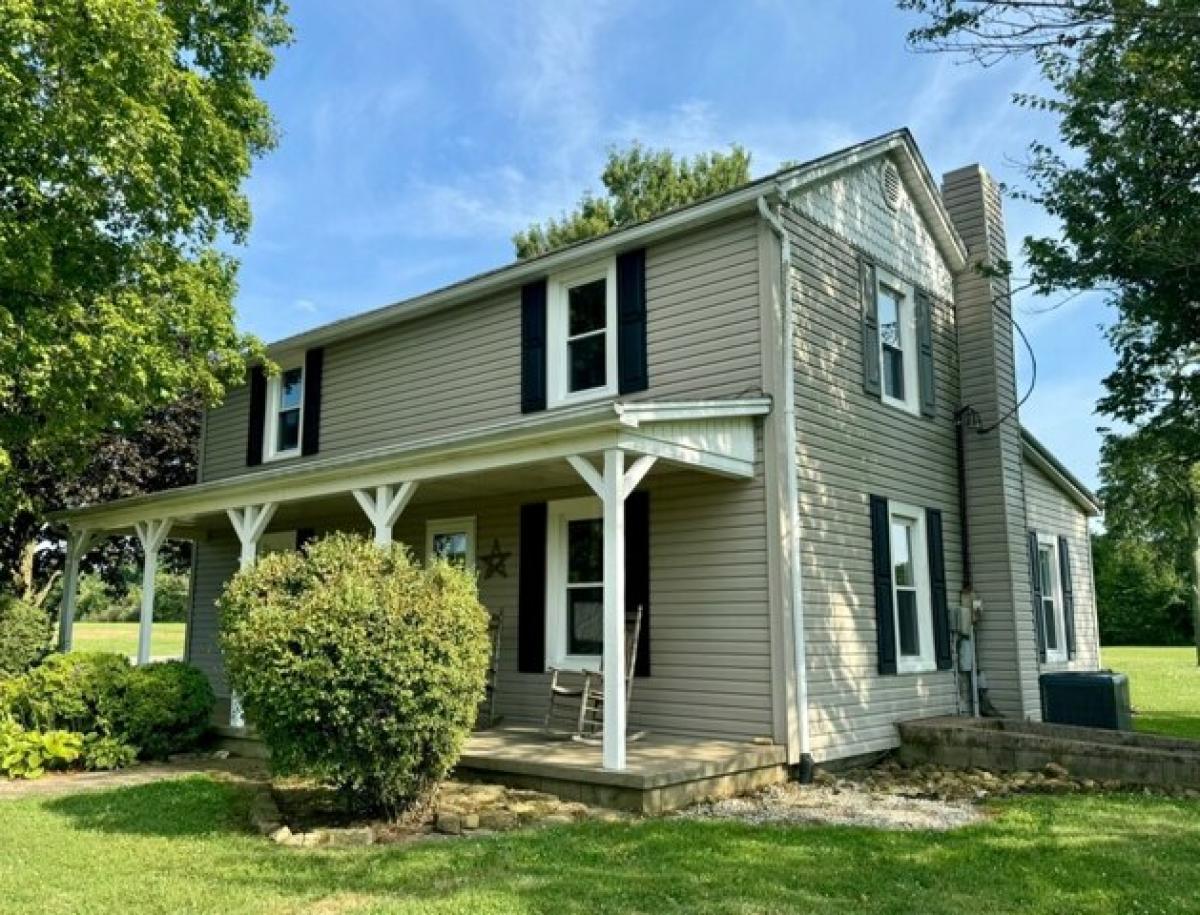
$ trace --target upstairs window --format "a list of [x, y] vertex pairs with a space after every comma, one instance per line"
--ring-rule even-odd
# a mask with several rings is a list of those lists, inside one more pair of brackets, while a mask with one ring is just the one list
[[914, 299], [911, 288], [879, 269], [877, 276], [876, 298], [879, 327], [881, 398], [885, 402], [915, 414], [920, 413], [917, 371]]
[[267, 460], [274, 460], [299, 455], [304, 405], [304, 370], [302, 366], [296, 366], [282, 371], [270, 379], [268, 387], [266, 424]]
[[610, 261], [551, 278], [548, 289], [549, 385], [550, 405], [566, 404], [610, 396], [616, 392], [617, 366], [616, 337], [616, 290], [615, 261]]

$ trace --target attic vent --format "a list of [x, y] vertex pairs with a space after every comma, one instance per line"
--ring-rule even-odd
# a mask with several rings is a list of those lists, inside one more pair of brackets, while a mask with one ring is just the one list
[[881, 178], [885, 201], [890, 210], [895, 211], [899, 209], [900, 201], [900, 178], [897, 168], [891, 161], [884, 162]]

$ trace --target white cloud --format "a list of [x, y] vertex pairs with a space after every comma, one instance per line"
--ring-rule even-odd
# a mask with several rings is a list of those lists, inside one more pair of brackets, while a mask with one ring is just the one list
[[297, 311], [307, 314], [315, 314], [319, 309], [318, 305], [310, 299], [304, 298], [299, 298], [294, 301], [293, 306]]

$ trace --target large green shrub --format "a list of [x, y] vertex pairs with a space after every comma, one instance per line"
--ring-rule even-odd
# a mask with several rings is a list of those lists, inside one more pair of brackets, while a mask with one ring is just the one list
[[487, 614], [479, 602], [472, 574], [440, 561], [423, 568], [401, 544], [384, 550], [360, 537], [339, 534], [310, 545], [305, 551], [269, 555], [233, 578], [221, 599], [221, 639], [231, 683], [238, 692], [247, 715], [265, 741], [278, 772], [319, 776], [343, 790], [352, 801], [394, 814], [423, 799], [454, 765], [472, 726], [483, 689], [488, 653]]
[[121, 739], [140, 748], [142, 757], [157, 758], [192, 748], [208, 729], [215, 700], [209, 681], [199, 669], [179, 661], [168, 661], [131, 668], [126, 677], [124, 696], [117, 715], [116, 730]]
[[25, 727], [40, 730], [62, 729], [79, 732], [114, 733], [123, 706], [127, 679], [131, 669], [128, 660], [120, 654], [95, 652], [72, 652], [53, 655], [18, 679], [6, 690], [9, 712]]
[[52, 624], [49, 615], [40, 607], [7, 594], [0, 594], [0, 677], [20, 675], [43, 659], [51, 651]]

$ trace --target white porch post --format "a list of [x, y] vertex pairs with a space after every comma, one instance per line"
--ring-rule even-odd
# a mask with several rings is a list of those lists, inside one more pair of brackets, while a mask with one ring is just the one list
[[86, 529], [72, 529], [68, 531], [66, 561], [63, 579], [63, 592], [60, 610], [59, 647], [62, 652], [71, 651], [73, 644], [73, 626], [76, 610], [79, 574], [81, 561], [96, 540], [98, 535]]
[[622, 770], [626, 767], [625, 632], [624, 479], [624, 453], [618, 449], [608, 449], [604, 454], [603, 495], [603, 565], [604, 577], [603, 600], [603, 643], [604, 697], [603, 766], [608, 769]]
[[172, 519], [165, 518], [138, 522], [135, 526], [136, 533], [143, 549], [143, 573], [137, 663], [141, 665], [148, 663], [151, 655], [151, 645], [158, 553], [167, 536], [172, 524]]
[[[240, 569], [244, 570], [253, 564], [257, 557], [257, 545], [276, 511], [277, 503], [265, 503], [258, 505], [250, 505], [237, 509], [228, 509], [227, 514], [241, 543], [240, 558]], [[239, 697], [235, 691], [231, 691], [230, 700], [230, 727], [239, 728], [244, 727], [244, 717]]]
[[386, 547], [392, 543], [394, 525], [415, 494], [417, 487], [417, 482], [407, 482], [400, 484], [391, 484], [376, 486], [374, 490], [362, 489], [353, 489], [353, 494], [374, 528], [374, 539], [377, 546]]
[[625, 537], [624, 532], [625, 500], [655, 463], [654, 456], [641, 456], [626, 471], [623, 450], [609, 449], [604, 452], [604, 473], [598, 472], [588, 460], [577, 455], [566, 459], [601, 500], [603, 508], [603, 647], [604, 721], [602, 747], [603, 765], [605, 769], [622, 770], [626, 767], [627, 711], [625, 625]]

